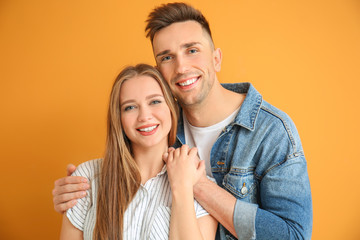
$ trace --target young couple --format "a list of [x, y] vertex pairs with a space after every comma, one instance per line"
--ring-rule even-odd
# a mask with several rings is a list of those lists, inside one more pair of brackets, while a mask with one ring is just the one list
[[[306, 163], [300, 139], [294, 124], [288, 116], [262, 99], [260, 95], [250, 83], [227, 84], [221, 85], [215, 73], [220, 71], [222, 57], [220, 49], [215, 49], [208, 23], [201, 13], [190, 6], [182, 3], [169, 3], [156, 8], [149, 14], [146, 30], [151, 41], [157, 66], [181, 108], [178, 120], [176, 106], [166, 85], [155, 69], [144, 64], [124, 69], [115, 81], [110, 99], [106, 153], [103, 160], [94, 160], [81, 164], [72, 176], [56, 180], [53, 192], [55, 209], [59, 212], [65, 212], [62, 231], [62, 239], [92, 238], [99, 239], [214, 239], [218, 220], [219, 224], [216, 239], [310, 239], [312, 228], [312, 202]], [[86, 177], [90, 184], [86, 184], [82, 177]], [[215, 182], [206, 177], [205, 171]]]

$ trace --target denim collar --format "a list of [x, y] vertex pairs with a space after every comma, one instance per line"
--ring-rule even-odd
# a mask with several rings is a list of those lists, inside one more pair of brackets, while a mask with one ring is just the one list
[[[229, 125], [238, 125], [243, 127], [251, 131], [255, 130], [255, 122], [259, 112], [261, 105], [262, 101], [262, 97], [260, 93], [253, 87], [251, 83], [225, 83], [220, 85], [224, 86], [223, 87], [234, 92], [246, 94], [245, 99], [242, 104], [239, 112], [235, 118], [234, 122]], [[183, 144], [185, 143], [185, 138], [183, 118], [182, 116], [183, 112], [180, 107], [180, 112], [178, 122], [177, 136], [180, 142]]]
[[242, 104], [239, 112], [235, 119], [233, 124], [239, 125], [251, 131], [255, 130], [255, 122], [261, 107], [262, 101], [262, 97], [260, 93], [253, 87], [251, 83], [227, 83], [222, 85], [223, 87], [234, 92], [246, 94], [246, 96]]

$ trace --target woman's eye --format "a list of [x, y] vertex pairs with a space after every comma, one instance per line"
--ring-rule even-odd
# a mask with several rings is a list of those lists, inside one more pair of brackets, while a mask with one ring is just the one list
[[132, 106], [126, 106], [124, 109], [124, 111], [128, 111], [133, 109], [136, 107]]
[[154, 100], [150, 102], [152, 103], [150, 104], [158, 104], [162, 102], [159, 100]]

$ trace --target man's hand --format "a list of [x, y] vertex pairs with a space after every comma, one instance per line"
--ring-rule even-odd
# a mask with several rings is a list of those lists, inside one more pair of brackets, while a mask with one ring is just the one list
[[90, 188], [90, 186], [87, 179], [83, 177], [77, 176], [70, 176], [76, 169], [75, 165], [69, 164], [67, 167], [67, 177], [62, 178], [55, 181], [55, 186], [52, 192], [53, 196], [54, 210], [62, 214], [68, 209], [72, 207], [77, 203], [77, 199], [84, 197], [86, 194], [86, 190]]

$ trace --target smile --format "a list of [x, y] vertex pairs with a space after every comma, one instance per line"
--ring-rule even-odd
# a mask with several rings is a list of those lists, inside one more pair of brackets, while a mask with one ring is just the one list
[[198, 79], [199, 78], [195, 77], [193, 78], [192, 78], [182, 82], [180, 82], [177, 84], [183, 87], [188, 86], [196, 82]]
[[152, 131], [160, 125], [154, 125], [154, 126], [143, 128], [136, 129], [139, 131], [142, 132], [151, 132]]

